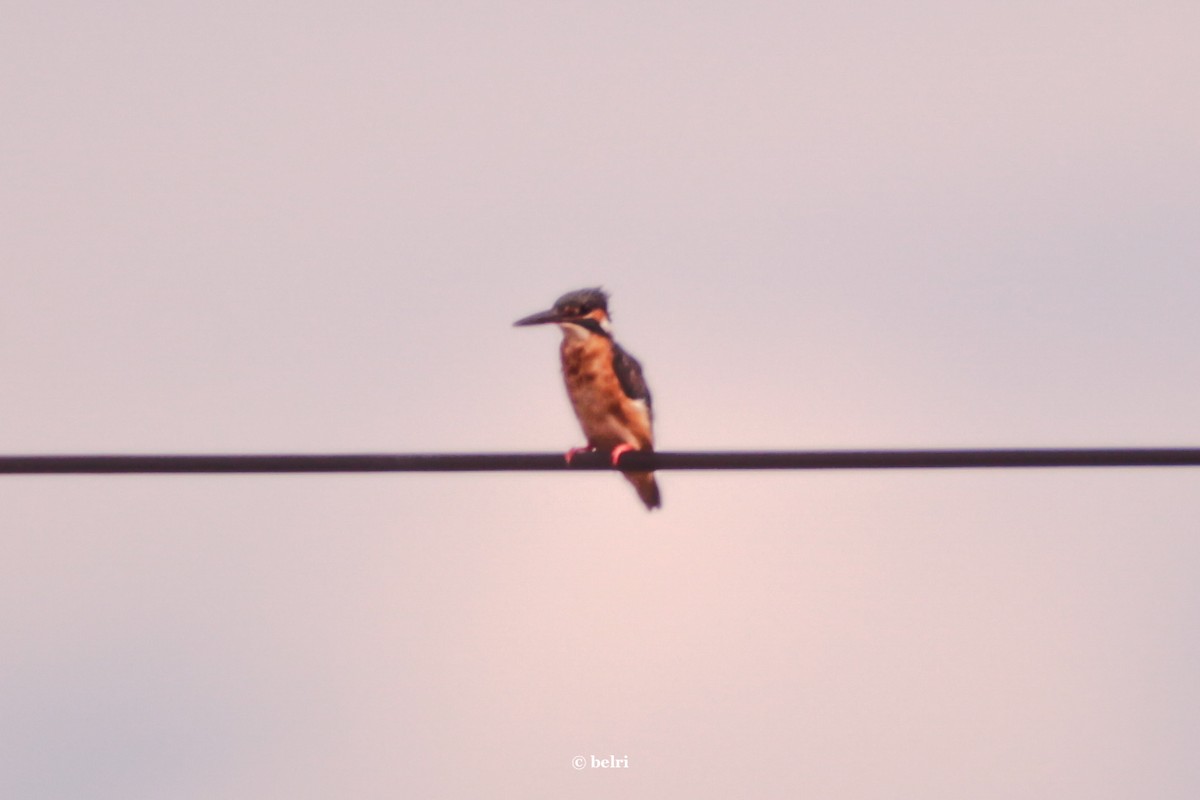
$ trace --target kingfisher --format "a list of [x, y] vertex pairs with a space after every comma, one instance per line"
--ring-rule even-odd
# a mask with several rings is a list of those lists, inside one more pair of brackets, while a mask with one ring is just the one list
[[[608, 451], [614, 468], [623, 453], [631, 450], [653, 452], [651, 394], [645, 381], [640, 363], [615, 342], [607, 306], [608, 296], [601, 288], [587, 288], [566, 293], [556, 300], [551, 309], [533, 314], [514, 322], [515, 327], [557, 323], [563, 334], [560, 350], [562, 370], [567, 394], [587, 440], [587, 447], [571, 449], [566, 455], [568, 463], [580, 452], [599, 450]], [[624, 472], [624, 477], [632, 484], [648, 510], [661, 507], [661, 497], [653, 472]]]

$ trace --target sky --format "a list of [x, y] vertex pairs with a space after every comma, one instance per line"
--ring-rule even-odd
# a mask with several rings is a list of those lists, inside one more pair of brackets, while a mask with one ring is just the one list
[[[556, 332], [510, 326], [572, 288], [605, 286], [618, 340], [642, 361], [655, 399], [657, 447], [664, 450], [1200, 445], [1200, 268], [1200, 7], [1188, 2], [661, 2], [9, 3], [0, 34], [0, 366], [0, 451], [7, 453], [552, 452], [582, 444], [558, 376]], [[0, 795], [34, 800], [465, 797], [1194, 798], [1200, 791], [1200, 472], [1184, 469], [660, 473], [664, 509], [649, 514], [615, 474], [546, 474], [1, 477], [0, 506]]]

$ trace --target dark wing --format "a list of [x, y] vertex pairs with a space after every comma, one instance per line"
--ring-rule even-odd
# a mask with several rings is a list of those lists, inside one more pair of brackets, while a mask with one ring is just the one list
[[649, 409], [652, 405], [651, 394], [643, 376], [641, 365], [636, 359], [614, 342], [613, 347], [613, 368], [620, 385], [625, 394], [632, 399], [645, 401]]

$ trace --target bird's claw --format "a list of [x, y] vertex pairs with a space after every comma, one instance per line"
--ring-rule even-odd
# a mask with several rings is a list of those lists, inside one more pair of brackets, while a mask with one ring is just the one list
[[613, 448], [611, 452], [611, 462], [613, 467], [618, 467], [619, 465], [620, 456], [626, 452], [636, 450], [632, 445], [626, 443], [622, 443]]
[[[610, 452], [611, 463], [613, 467], [619, 466], [620, 457], [626, 452], [632, 451], [638, 449], [633, 446], [625, 442], [614, 447]], [[565, 456], [565, 460], [568, 465], [572, 465], [575, 457], [582, 453], [595, 452], [596, 447], [573, 447], [566, 452]]]

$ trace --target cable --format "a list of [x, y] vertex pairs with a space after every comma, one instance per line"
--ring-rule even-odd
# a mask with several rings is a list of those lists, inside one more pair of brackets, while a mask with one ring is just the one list
[[[0, 456], [0, 474], [120, 474], [462, 472], [600, 470], [613, 469], [607, 453], [580, 453], [569, 466], [561, 453], [466, 453], [390, 454], [328, 454], [22, 455]], [[1086, 448], [1082, 449], [974, 449], [660, 452], [650, 453], [631, 451], [620, 456], [620, 471], [677, 470], [800, 470], [898, 469], [1200, 466], [1200, 448]]]

